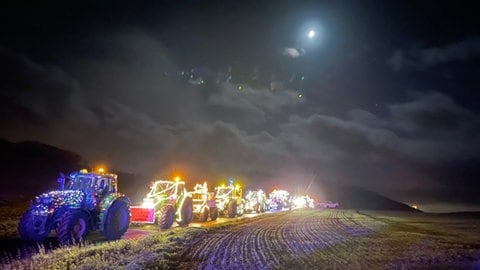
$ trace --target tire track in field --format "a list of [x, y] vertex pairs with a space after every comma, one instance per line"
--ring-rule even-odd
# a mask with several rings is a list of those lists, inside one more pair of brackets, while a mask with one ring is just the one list
[[192, 261], [197, 262], [199, 268], [204, 269], [216, 269], [228, 265], [246, 265], [250, 262], [241, 256], [236, 255], [248, 254], [252, 258], [254, 262], [265, 262], [273, 255], [255, 252], [258, 249], [251, 249], [252, 246], [256, 246], [263, 245], [266, 241], [262, 240], [266, 232], [268, 232], [268, 228], [262, 227], [262, 223], [265, 223], [264, 219], [268, 220], [275, 217], [266, 217], [261, 220], [257, 220], [251, 221], [246, 224], [232, 225], [236, 230], [224, 229], [220, 229], [217, 233], [209, 234], [200, 241], [195, 244], [194, 248], [191, 248], [185, 253]]
[[350, 211], [340, 210], [328, 210], [324, 211], [309, 210], [307, 211], [297, 211], [268, 214], [257, 219], [234, 225], [207, 233], [202, 240], [198, 241], [187, 250], [183, 252], [181, 257], [199, 269], [272, 269], [283, 268], [285, 262], [301, 265], [311, 265], [307, 256], [322, 249], [342, 264], [348, 263], [345, 259], [338, 256], [337, 252], [345, 252], [349, 245], [343, 244], [356, 236], [348, 231], [372, 230], [353, 220], [353, 215]]

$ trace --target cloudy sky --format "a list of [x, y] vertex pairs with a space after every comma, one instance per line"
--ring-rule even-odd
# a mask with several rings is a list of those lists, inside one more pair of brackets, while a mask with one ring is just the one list
[[213, 183], [232, 177], [251, 187], [302, 189], [312, 183], [318, 192], [324, 182], [359, 186], [429, 211], [480, 210], [480, 112], [480, 26], [474, 7], [464, 3], [439, 4], [435, 1], [383, 3], [372, 1], [231, 1], [136, 1], [7, 1], [0, 10], [0, 137], [12, 141], [34, 140], [77, 152], [92, 161], [130, 172], [165, 178], [177, 173], [192, 181], [207, 179]]

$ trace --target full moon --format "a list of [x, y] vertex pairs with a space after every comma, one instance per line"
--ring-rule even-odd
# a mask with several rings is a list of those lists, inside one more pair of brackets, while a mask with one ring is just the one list
[[311, 38], [315, 37], [316, 33], [314, 30], [310, 30], [307, 35], [308, 35], [309, 38]]

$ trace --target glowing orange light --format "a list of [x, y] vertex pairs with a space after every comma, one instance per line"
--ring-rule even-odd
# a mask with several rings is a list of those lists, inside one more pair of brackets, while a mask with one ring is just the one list
[[174, 180], [177, 182], [181, 180], [182, 179], [178, 176], [175, 176]]
[[417, 209], [418, 209], [417, 205], [412, 205], [412, 208]]
[[105, 171], [106, 170], [102, 167], [100, 167], [96, 170], [100, 173], [104, 173]]

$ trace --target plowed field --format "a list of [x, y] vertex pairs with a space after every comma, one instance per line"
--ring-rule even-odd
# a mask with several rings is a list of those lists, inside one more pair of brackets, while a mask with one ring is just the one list
[[238, 223], [211, 230], [187, 243], [180, 254], [178, 267], [186, 269], [407, 269], [430, 268], [475, 269], [480, 266], [480, 239], [478, 219], [458, 221], [465, 227], [456, 228], [451, 219], [436, 218], [421, 214], [398, 216], [393, 213], [386, 215], [382, 213], [366, 213], [344, 210], [304, 210], [269, 214]]
[[[22, 246], [17, 253], [9, 253], [0, 260], [0, 269], [370, 269], [480, 269], [480, 215], [469, 213], [446, 215], [404, 212], [378, 212], [335, 209], [331, 210], [311, 209], [247, 215], [233, 219], [221, 219], [204, 223], [193, 223], [187, 228], [177, 226], [167, 230], [159, 230], [156, 225], [132, 226], [122, 240], [110, 242], [94, 239], [94, 233], [87, 244], [80, 246], [58, 248], [44, 243], [36, 245], [38, 254], [26, 252], [26, 256], [21, 255], [22, 250], [30, 250], [31, 246]], [[8, 245], [15, 249], [15, 239], [3, 239], [0, 246]]]

